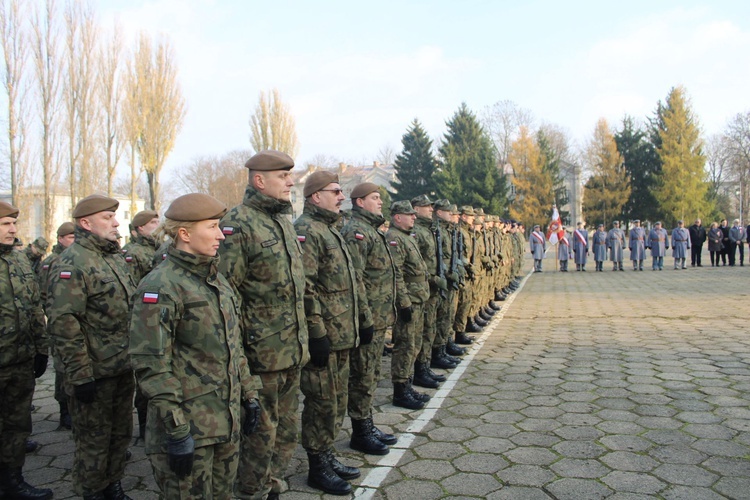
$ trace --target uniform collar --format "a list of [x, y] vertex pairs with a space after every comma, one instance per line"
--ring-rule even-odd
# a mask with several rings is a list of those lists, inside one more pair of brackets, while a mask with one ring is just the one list
[[204, 278], [209, 277], [216, 276], [218, 272], [218, 268], [219, 256], [212, 257], [194, 254], [180, 250], [170, 244], [167, 252], [169, 260], [179, 267]]
[[273, 215], [278, 214], [292, 214], [292, 206], [290, 202], [279, 200], [266, 195], [260, 192], [252, 185], [247, 185], [243, 201], [244, 205], [255, 208]]
[[360, 207], [355, 205], [352, 209], [352, 213], [353, 217], [361, 219], [365, 221], [371, 225], [376, 228], [380, 227], [385, 221], [385, 218], [381, 215], [376, 214], [368, 211]]
[[96, 250], [106, 254], [113, 254], [120, 253], [121, 250], [118, 242], [107, 240], [79, 226], [76, 226], [75, 231], [75, 243], [79, 244], [84, 247], [92, 250]]
[[306, 200], [304, 204], [303, 213], [308, 214], [314, 219], [319, 220], [329, 225], [332, 225], [339, 221], [341, 214], [320, 207], [315, 205], [308, 200]]

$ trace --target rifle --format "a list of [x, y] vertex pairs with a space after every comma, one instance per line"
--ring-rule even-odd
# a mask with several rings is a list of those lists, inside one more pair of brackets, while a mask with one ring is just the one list
[[[436, 248], [437, 266], [436, 275], [444, 280], [446, 280], [444, 264], [443, 263], [442, 238], [438, 220], [434, 218], [432, 228], [435, 238]], [[446, 291], [440, 288], [439, 293], [441, 298], [445, 300], [447, 297]]]
[[462, 278], [458, 272], [458, 260], [463, 250], [462, 245], [462, 236], [457, 224], [456, 224], [452, 231], [451, 257], [449, 266], [449, 270], [452, 275], [458, 276], [458, 280], [451, 284], [454, 290], [459, 290], [459, 286]]

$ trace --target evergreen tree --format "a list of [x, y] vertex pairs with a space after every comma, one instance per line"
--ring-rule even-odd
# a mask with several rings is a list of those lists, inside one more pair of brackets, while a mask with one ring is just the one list
[[591, 225], [602, 223], [608, 227], [611, 221], [616, 220], [622, 212], [622, 209], [630, 195], [630, 188], [622, 156], [618, 151], [616, 142], [605, 119], [600, 119], [595, 128], [594, 135], [587, 148], [585, 154], [586, 160], [593, 173], [585, 185], [583, 204], [583, 210], [585, 218]]
[[554, 200], [555, 204], [558, 208], [559, 214], [562, 220], [568, 220], [570, 213], [561, 208], [568, 203], [568, 195], [561, 169], [561, 159], [558, 153], [553, 149], [549, 139], [543, 128], [540, 128], [536, 135], [537, 142], [543, 162], [543, 171], [547, 173], [552, 181]]
[[708, 201], [708, 185], [704, 168], [706, 160], [702, 150], [703, 142], [700, 137], [700, 129], [686, 96], [685, 88], [678, 86], [670, 90], [665, 104], [659, 103], [656, 116], [652, 121], [653, 130], [652, 134], [661, 164], [661, 171], [658, 177], [654, 194], [664, 215], [666, 224], [671, 227], [679, 220], [701, 216], [712, 210]]
[[433, 195], [436, 191], [436, 187], [434, 175], [437, 167], [437, 162], [432, 152], [432, 143], [419, 121], [415, 118], [402, 138], [403, 149], [400, 154], [396, 157], [394, 165], [396, 173], [396, 179], [392, 184], [394, 198], [398, 200], [410, 200], [414, 197], [423, 194]]
[[639, 219], [655, 221], [660, 217], [658, 203], [653, 194], [656, 178], [660, 170], [660, 163], [653, 145], [647, 140], [646, 133], [641, 128], [637, 127], [632, 117], [624, 116], [622, 124], [622, 130], [615, 132], [614, 137], [618, 151], [622, 156], [631, 189], [629, 197], [622, 210], [621, 216], [627, 220]]
[[507, 181], [498, 166], [492, 142], [472, 112], [463, 102], [458, 110], [447, 123], [448, 130], [445, 135], [439, 150], [442, 160], [441, 171], [436, 177], [438, 191], [441, 197], [446, 198], [459, 205], [470, 205], [483, 208], [489, 213], [496, 214], [505, 213], [507, 206]]
[[510, 217], [523, 221], [527, 228], [532, 228], [536, 223], [546, 228], [555, 199], [553, 178], [545, 167], [545, 160], [538, 145], [527, 128], [522, 126], [519, 132], [519, 137], [512, 144], [509, 162], [515, 171], [512, 179], [515, 195], [510, 206]]

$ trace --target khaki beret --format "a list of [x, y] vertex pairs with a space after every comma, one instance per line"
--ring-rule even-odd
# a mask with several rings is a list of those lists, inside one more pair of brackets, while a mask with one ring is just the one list
[[306, 198], [323, 189], [330, 183], [338, 183], [339, 179], [338, 175], [330, 171], [325, 171], [321, 170], [313, 173], [306, 179], [303, 190], [303, 196]]
[[450, 206], [450, 210], [452, 215], [460, 215], [460, 212], [457, 205], [455, 204], [451, 204]]
[[66, 236], [75, 232], [75, 225], [71, 222], [65, 222], [59, 226], [57, 230], [57, 236], [60, 237]]
[[434, 202], [433, 206], [435, 210], [449, 211], [451, 207], [450, 201], [446, 199], [439, 199]]
[[366, 182], [356, 185], [351, 192], [350, 197], [352, 199], [363, 198], [370, 194], [379, 190], [379, 186], [370, 182]]
[[476, 215], [475, 211], [474, 211], [473, 207], [469, 206], [462, 206], [460, 209], [460, 213], [463, 215], [467, 215], [472, 216]]
[[179, 197], [173, 201], [165, 213], [165, 217], [174, 221], [189, 222], [199, 221], [213, 219], [220, 219], [227, 211], [227, 207], [220, 201], [209, 195], [201, 193], [191, 193]]
[[43, 251], [46, 251], [49, 246], [49, 244], [47, 240], [43, 237], [37, 237], [32, 243], [34, 246]]
[[397, 201], [392, 204], [390, 209], [391, 215], [402, 214], [410, 215], [412, 214], [416, 214], [416, 212], [413, 208], [410, 202], [406, 201]]
[[73, 218], [79, 218], [105, 211], [116, 211], [119, 206], [119, 202], [117, 200], [102, 195], [94, 194], [80, 200], [75, 207], [73, 213]]
[[151, 210], [144, 210], [137, 213], [133, 218], [131, 222], [132, 227], [135, 228], [143, 226], [148, 223], [153, 219], [159, 217], [158, 212]]
[[411, 203], [413, 207], [422, 206], [431, 206], [435, 203], [433, 202], [432, 202], [426, 194], [423, 194], [416, 197], [411, 200]]
[[483, 208], [480, 207], [475, 210], [475, 215], [478, 216], [485, 216], [485, 212], [484, 212]]
[[10, 217], [17, 218], [19, 214], [19, 209], [6, 202], [0, 201], [0, 217]]
[[252, 171], [268, 171], [289, 170], [294, 167], [294, 160], [287, 154], [279, 151], [271, 150], [263, 150], [254, 155], [245, 163], [245, 167]]

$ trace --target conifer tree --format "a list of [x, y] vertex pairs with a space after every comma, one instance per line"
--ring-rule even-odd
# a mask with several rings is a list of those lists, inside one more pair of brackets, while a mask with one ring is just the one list
[[627, 220], [639, 219], [655, 221], [660, 217], [658, 203], [653, 195], [653, 191], [660, 165], [656, 151], [648, 139], [645, 131], [636, 125], [634, 119], [629, 116], [624, 116], [622, 123], [622, 129], [615, 132], [614, 137], [619, 152], [622, 156], [625, 168], [631, 189], [630, 195], [623, 208], [621, 216]]
[[558, 208], [561, 219], [568, 220], [569, 212], [560, 208], [568, 203], [568, 195], [564, 177], [561, 171], [561, 159], [558, 154], [554, 151], [544, 130], [540, 128], [537, 132], [536, 137], [537, 143], [542, 157], [543, 169], [550, 177], [553, 185], [554, 203]]
[[545, 160], [537, 143], [527, 128], [522, 126], [519, 132], [519, 136], [512, 144], [509, 161], [514, 171], [512, 182], [515, 194], [510, 206], [510, 216], [523, 222], [527, 228], [531, 228], [536, 224], [546, 227], [552, 207], [555, 202], [554, 191], [554, 183], [551, 175], [545, 168]]
[[436, 185], [434, 176], [437, 166], [437, 162], [432, 152], [432, 142], [418, 120], [414, 119], [402, 138], [402, 151], [397, 156], [394, 163], [396, 179], [392, 184], [394, 200], [410, 200], [414, 197], [423, 194], [433, 196], [436, 191]]

